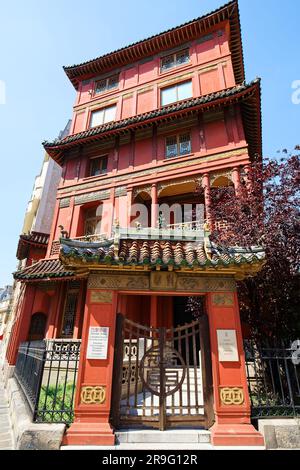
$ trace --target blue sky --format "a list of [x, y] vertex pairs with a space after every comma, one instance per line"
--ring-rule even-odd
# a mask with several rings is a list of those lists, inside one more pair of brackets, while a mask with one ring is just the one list
[[[19, 235], [22, 228], [24, 212], [31, 193], [34, 177], [39, 173], [43, 156], [42, 140], [55, 138], [71, 116], [75, 91], [62, 70], [62, 66], [82, 62], [185, 22], [213, 10], [223, 4], [226, 0], [153, 0], [149, 1], [133, 0], [115, 0], [111, 2], [96, 0], [85, 2], [77, 0], [18, 0], [7, 2], [1, 1], [0, 56], [0, 80], [5, 82], [6, 92], [6, 104], [0, 104], [1, 211], [0, 252], [0, 286], [12, 282], [11, 274], [17, 265], [15, 255]], [[300, 15], [300, 0], [239, 0], [240, 8], [246, 76], [248, 82], [259, 75], [262, 79], [262, 108], [264, 155], [275, 156], [278, 148], [291, 148], [300, 143], [300, 106], [292, 103], [292, 81], [300, 80], [298, 23]]]

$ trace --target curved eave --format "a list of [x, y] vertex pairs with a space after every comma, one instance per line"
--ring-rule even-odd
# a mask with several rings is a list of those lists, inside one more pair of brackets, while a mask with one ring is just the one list
[[18, 244], [17, 252], [16, 254], [16, 258], [21, 261], [27, 257], [27, 253], [30, 247], [47, 250], [48, 243], [40, 243], [29, 240], [23, 239], [20, 237]]
[[238, 102], [242, 102], [242, 114], [245, 128], [246, 136], [252, 154], [261, 154], [262, 145], [261, 138], [260, 84], [260, 79], [257, 79], [249, 84], [234, 87], [218, 92], [196, 98], [189, 99], [184, 101], [125, 119], [100, 126], [69, 136], [64, 139], [52, 142], [42, 142], [46, 151], [57, 163], [61, 165], [63, 160], [64, 151], [77, 146], [105, 139], [134, 130], [141, 129], [156, 123], [184, 116], [188, 114], [233, 104]]
[[240, 20], [238, 2], [235, 0], [227, 4], [210, 13], [156, 35], [150, 37], [94, 59], [75, 65], [62, 67], [76, 90], [81, 80], [89, 78], [96, 74], [103, 73], [117, 67], [124, 66], [129, 63], [140, 60], [145, 57], [155, 54], [205, 35], [219, 24], [229, 20], [230, 30], [230, 47], [236, 83], [242, 83], [245, 78]]
[[78, 276], [73, 270], [68, 269], [66, 270], [58, 259], [42, 259], [33, 264], [13, 273], [14, 279], [23, 282], [42, 281], [69, 280]]
[[209, 262], [204, 265], [190, 265], [184, 264], [183, 266], [177, 265], [172, 265], [161, 263], [152, 263], [146, 264], [131, 262], [127, 262], [105, 261], [100, 263], [96, 260], [89, 260], [75, 257], [63, 256], [61, 253], [60, 258], [62, 263], [67, 269], [71, 269], [75, 271], [79, 270], [80, 272], [84, 271], [86, 274], [90, 271], [109, 271], [113, 273], [140, 272], [148, 272], [157, 270], [178, 272], [196, 275], [216, 275], [232, 276], [237, 280], [242, 280], [248, 277], [253, 277], [262, 269], [266, 262], [266, 260], [251, 262], [232, 263], [228, 264], [220, 262], [215, 263]]

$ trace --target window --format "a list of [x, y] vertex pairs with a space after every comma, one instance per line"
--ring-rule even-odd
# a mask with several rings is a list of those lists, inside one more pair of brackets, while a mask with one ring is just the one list
[[79, 288], [72, 288], [72, 283], [70, 283], [66, 296], [65, 301], [61, 331], [61, 338], [72, 338], [74, 330], [76, 314], [79, 292]]
[[102, 214], [102, 206], [100, 206], [100, 207], [87, 210], [84, 217], [84, 235], [87, 236], [96, 235], [94, 234], [100, 233]]
[[45, 336], [45, 332], [47, 320], [47, 316], [45, 314], [41, 313], [36, 313], [32, 315], [30, 325], [28, 336], [28, 341], [30, 341], [43, 340]]
[[111, 105], [113, 106], [106, 107], [92, 112], [91, 114], [90, 127], [95, 127], [115, 120], [116, 109], [116, 105]]
[[113, 75], [115, 76], [108, 77], [95, 82], [95, 94], [99, 94], [110, 90], [118, 87], [119, 80], [118, 75]]
[[96, 176], [107, 173], [108, 156], [104, 156], [102, 157], [91, 158], [90, 163], [90, 176]]
[[189, 62], [190, 57], [189, 56], [189, 51], [190, 50], [186, 49], [179, 52], [166, 56], [161, 59], [161, 70], [162, 72], [171, 68], [179, 66], [188, 62]]
[[182, 134], [178, 135], [170, 136], [166, 138], [166, 158], [170, 158], [178, 156], [185, 155], [191, 153], [191, 140], [190, 135], [191, 134], [187, 133], [186, 134]]
[[161, 105], [163, 106], [168, 104], [171, 103], [182, 100], [192, 97], [192, 80], [184, 82], [162, 89], [161, 92]]

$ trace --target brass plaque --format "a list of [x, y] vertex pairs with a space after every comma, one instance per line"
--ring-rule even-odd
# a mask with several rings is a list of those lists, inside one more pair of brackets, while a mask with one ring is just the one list
[[242, 405], [244, 402], [244, 393], [243, 388], [237, 387], [224, 387], [220, 389], [220, 396], [221, 404], [224, 405]]
[[230, 307], [234, 306], [234, 297], [233, 293], [214, 293], [212, 296], [212, 302], [214, 306], [226, 307]]
[[102, 404], [105, 402], [106, 398], [106, 388], [103, 386], [83, 386], [81, 389], [81, 403], [88, 404]]
[[92, 290], [90, 295], [91, 303], [112, 303], [112, 291], [100, 291]]

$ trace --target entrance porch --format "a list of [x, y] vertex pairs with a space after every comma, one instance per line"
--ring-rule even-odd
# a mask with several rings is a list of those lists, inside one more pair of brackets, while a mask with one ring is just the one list
[[[114, 363], [113, 397], [111, 419], [114, 428], [129, 426], [140, 426], [164, 429], [172, 427], [183, 427], [195, 426], [208, 429], [212, 423], [212, 380], [211, 373], [209, 335], [207, 317], [204, 312], [204, 298], [199, 304], [201, 317], [193, 319], [192, 312], [187, 309], [187, 297], [181, 296], [153, 295], [120, 295], [118, 305], [124, 308], [117, 316], [116, 344]], [[200, 301], [203, 297], [196, 297]]]

